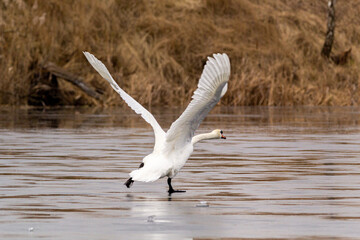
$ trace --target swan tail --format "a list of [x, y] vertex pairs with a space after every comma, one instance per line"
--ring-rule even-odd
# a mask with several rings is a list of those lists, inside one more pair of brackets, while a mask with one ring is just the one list
[[162, 175], [156, 172], [153, 172], [147, 171], [143, 168], [132, 171], [130, 174], [129, 174], [133, 182], [134, 181], [151, 182], [158, 180], [161, 176]]

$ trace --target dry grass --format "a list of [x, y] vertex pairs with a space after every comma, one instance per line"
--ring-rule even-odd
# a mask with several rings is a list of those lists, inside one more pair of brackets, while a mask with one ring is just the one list
[[[81, 51], [90, 51], [105, 63], [121, 87], [141, 103], [147, 105], [182, 105], [187, 104], [195, 88], [205, 62], [205, 58], [215, 52], [226, 52], [230, 57], [232, 64], [232, 74], [228, 92], [222, 100], [222, 104], [231, 105], [356, 105], [360, 104], [359, 93], [359, 78], [360, 18], [356, 17], [360, 9], [360, 4], [356, 1], [338, 2], [336, 6], [337, 22], [333, 52], [338, 53], [352, 47], [352, 58], [345, 66], [337, 66], [321, 58], [320, 53], [326, 29], [326, 1], [260, 0], [180, 0], [137, 1], [117, 0], [93, 1], [83, 0], [71, 1], [46, 0], [0, 0], [0, 104], [15, 105], [27, 105], [33, 94], [49, 88], [50, 75], [40, 69], [39, 62], [51, 61], [80, 76], [84, 77], [86, 81], [106, 96], [104, 105], [117, 105], [122, 103], [117, 95], [108, 85], [91, 67], [83, 56]], [[99, 104], [86, 96], [69, 84], [59, 79], [57, 88], [50, 97], [56, 98], [60, 104]]]

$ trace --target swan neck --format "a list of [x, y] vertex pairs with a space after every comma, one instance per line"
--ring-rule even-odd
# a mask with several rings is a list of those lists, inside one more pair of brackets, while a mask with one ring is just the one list
[[204, 133], [206, 134], [201, 134], [197, 135], [192, 138], [192, 143], [193, 145], [200, 141], [204, 140], [217, 138], [218, 137], [213, 135], [215, 134], [211, 133]]

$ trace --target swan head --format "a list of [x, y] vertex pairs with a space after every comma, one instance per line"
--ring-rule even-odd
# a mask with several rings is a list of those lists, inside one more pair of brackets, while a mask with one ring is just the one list
[[219, 129], [216, 129], [211, 132], [216, 136], [216, 138], [226, 139], [227, 138], [223, 135], [223, 131]]

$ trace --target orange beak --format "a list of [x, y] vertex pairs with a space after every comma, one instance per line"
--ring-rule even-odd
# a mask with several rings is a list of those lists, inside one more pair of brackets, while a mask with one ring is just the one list
[[226, 139], [226, 137], [225, 136], [221, 134], [221, 139]]

